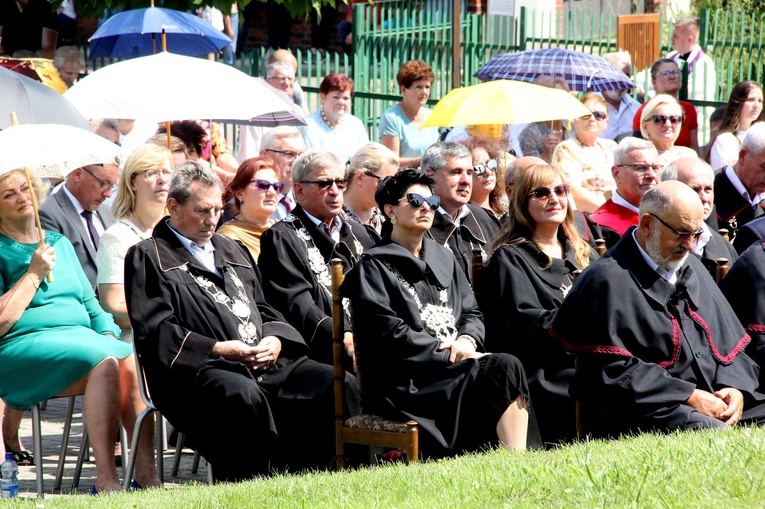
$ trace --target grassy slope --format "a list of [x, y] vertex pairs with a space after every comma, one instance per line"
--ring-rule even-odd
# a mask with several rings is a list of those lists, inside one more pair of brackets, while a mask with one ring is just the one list
[[[215, 486], [190, 486], [164, 491], [124, 494], [102, 497], [73, 496], [44, 500], [44, 508], [104, 507], [125, 508], [266, 507], [270, 509], [304, 507], [416, 507], [421, 508], [464, 507], [478, 508], [511, 507], [694, 507], [761, 507], [765, 502], [765, 428], [743, 428], [724, 432], [677, 433], [667, 436], [648, 435], [608, 442], [599, 441], [576, 444], [556, 450], [516, 454], [498, 451], [412, 466], [399, 465], [365, 469], [341, 474], [312, 474], [282, 477], [233, 485]], [[2, 504], [3, 507], [42, 507], [34, 500], [21, 500], [14, 504]]]

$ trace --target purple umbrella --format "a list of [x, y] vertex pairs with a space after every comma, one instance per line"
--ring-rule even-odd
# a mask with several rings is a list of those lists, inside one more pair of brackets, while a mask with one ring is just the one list
[[602, 57], [560, 48], [549, 48], [497, 55], [474, 75], [483, 81], [489, 81], [501, 79], [532, 82], [540, 75], [547, 75], [563, 79], [572, 91], [586, 91], [624, 90], [634, 88], [634, 83], [619, 69]]

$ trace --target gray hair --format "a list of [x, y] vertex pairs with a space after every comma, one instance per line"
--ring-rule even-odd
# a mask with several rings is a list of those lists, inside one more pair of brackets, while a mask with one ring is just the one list
[[303, 181], [310, 180], [313, 174], [318, 170], [336, 167], [344, 170], [344, 161], [338, 156], [331, 152], [313, 151], [307, 151], [296, 159], [292, 167], [292, 177], [293, 183], [299, 183]]
[[372, 142], [365, 145], [358, 150], [350, 161], [348, 167], [346, 174], [346, 179], [349, 180], [359, 171], [375, 174], [380, 168], [381, 164], [399, 165], [399, 158], [389, 149], [380, 143]]
[[55, 50], [54, 64], [57, 69], [61, 68], [66, 62], [70, 62], [79, 66], [81, 70], [85, 70], [86, 64], [83, 54], [79, 48], [74, 46], [62, 46]]
[[659, 154], [652, 142], [634, 137], [624, 137], [614, 150], [614, 165], [618, 165], [623, 164], [631, 152], [638, 150], [645, 150], [650, 149]]
[[761, 154], [765, 149], [765, 122], [756, 122], [746, 131], [746, 135], [741, 145], [740, 150], [746, 150], [748, 154], [755, 155]]
[[211, 170], [194, 161], [186, 161], [175, 168], [168, 195], [168, 199], [172, 198], [181, 205], [185, 205], [191, 197], [191, 185], [195, 182], [200, 182], [209, 187], [218, 187], [222, 192], [223, 188], [222, 183], [218, 176]]
[[653, 213], [658, 215], [662, 215], [669, 210], [672, 204], [672, 200], [670, 194], [666, 191], [658, 187], [654, 187], [645, 192], [641, 200], [639, 208], [639, 216], [648, 213]]
[[260, 148], [262, 150], [271, 149], [278, 140], [286, 138], [302, 138], [300, 132], [296, 127], [286, 126], [278, 126], [267, 131], [261, 139]]
[[[679, 167], [683, 159], [692, 159], [690, 158], [681, 158], [672, 161], [665, 166], [661, 174], [660, 180], [663, 182], [666, 181], [678, 180]], [[705, 172], [714, 177], [714, 170], [707, 162], [699, 158], [695, 158], [693, 168], [694, 172]]]
[[509, 187], [514, 184], [517, 171], [518, 171], [518, 157], [506, 166], [504, 179], [505, 187]]
[[287, 72], [295, 73], [295, 68], [287, 62], [281, 61], [274, 61], [276, 62], [269, 63], [266, 69], [266, 76], [271, 77], [274, 72], [278, 69]]
[[450, 159], [457, 158], [463, 158], [467, 157], [472, 159], [471, 153], [465, 146], [459, 143], [451, 141], [445, 141], [436, 143], [427, 148], [421, 159], [421, 168], [424, 172], [429, 169], [434, 170], [438, 170], [447, 166]]

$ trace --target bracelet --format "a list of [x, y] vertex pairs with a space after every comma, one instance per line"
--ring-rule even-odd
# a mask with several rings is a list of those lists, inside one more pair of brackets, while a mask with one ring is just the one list
[[477, 351], [477, 344], [475, 340], [475, 339], [468, 335], [462, 335], [457, 339], [464, 339], [469, 341], [472, 345], [475, 351], [476, 349]]
[[36, 282], [35, 281], [31, 274], [28, 272], [26, 272], [25, 275], [29, 277], [33, 284], [36, 290], [39, 289], [39, 285], [34, 283]]

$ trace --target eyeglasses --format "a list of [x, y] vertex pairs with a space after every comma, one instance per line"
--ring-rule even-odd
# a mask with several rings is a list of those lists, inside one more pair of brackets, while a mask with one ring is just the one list
[[133, 177], [140, 175], [144, 175], [148, 181], [157, 178], [160, 174], [164, 180], [171, 178], [172, 174], [172, 170], [164, 169], [149, 169], [151, 170], [146, 170], [133, 174]]
[[615, 167], [627, 167], [632, 168], [639, 174], [644, 174], [651, 170], [657, 174], [663, 170], [664, 166], [659, 164], [654, 164], [650, 165], [644, 164], [620, 164]]
[[280, 82], [291, 83], [297, 80], [295, 79], [297, 78], [287, 77], [268, 77], [267, 80], [274, 80]]
[[281, 194], [284, 189], [286, 184], [280, 181], [275, 182], [271, 182], [267, 180], [261, 179], [256, 179], [249, 181], [250, 184], [254, 183], [259, 191], [267, 192], [271, 186], [274, 190], [277, 194]]
[[437, 210], [440, 206], [441, 200], [439, 196], [433, 195], [427, 198], [426, 198], [419, 194], [415, 193], [407, 193], [404, 197], [399, 200], [399, 202], [406, 200], [409, 205], [415, 209], [418, 209], [424, 205], [422, 204], [427, 204], [429, 209], [433, 211]]
[[658, 216], [653, 213], [648, 213], [652, 216], [657, 219], [660, 223], [673, 232], [676, 236], [676, 241], [681, 243], [691, 239], [695, 242], [703, 233], [703, 229], [699, 229], [698, 231], [694, 232], [682, 232], [677, 230], [668, 224]]
[[368, 176], [372, 177], [377, 180], [380, 181], [384, 178], [380, 176], [370, 172], [366, 172], [365, 170], [364, 174]]
[[288, 159], [295, 159], [301, 155], [302, 154], [291, 151], [285, 151], [273, 149], [264, 149], [268, 152], [270, 152], [280, 154], [284, 156]]
[[654, 125], [663, 125], [668, 121], [673, 125], [683, 122], [684, 118], [680, 115], [672, 115], [668, 116], [664, 115], [654, 115], [650, 118], [652, 118]]
[[117, 184], [110, 184], [99, 178], [94, 175], [91, 171], [84, 167], [81, 168], [92, 177], [99, 182], [100, 186], [100, 191], [103, 192], [109, 191], [114, 192], [117, 190], [118, 186]]
[[603, 112], [599, 111], [594, 111], [589, 115], [585, 115], [579, 118], [582, 120], [589, 120], [593, 117], [598, 121], [602, 121], [606, 119], [607, 118], [607, 114]]
[[318, 186], [322, 190], [327, 190], [331, 188], [333, 184], [337, 186], [337, 189], [341, 191], [345, 189], [347, 185], [347, 181], [345, 179], [341, 179], [332, 179], [309, 181], [301, 181], [298, 183], [305, 184], [313, 184]]
[[493, 172], [491, 173], [496, 173], [498, 167], [498, 163], [497, 159], [491, 159], [484, 163], [477, 163], [473, 166], [474, 174], [478, 176], [481, 176], [488, 171]]
[[660, 77], [664, 78], [677, 77], [681, 74], [679, 70], [674, 70], [672, 71], [664, 71], [657, 73]]
[[548, 200], [552, 193], [554, 193], [560, 198], [566, 197], [570, 191], [570, 186], [567, 184], [561, 184], [552, 188], [542, 186], [535, 189], [530, 192], [528, 196], [533, 196], [537, 199], [542, 200]]

